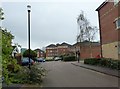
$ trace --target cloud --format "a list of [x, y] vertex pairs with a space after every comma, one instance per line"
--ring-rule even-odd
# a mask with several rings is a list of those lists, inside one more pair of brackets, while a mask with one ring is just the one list
[[[47, 2], [42, 1], [44, 2], [35, 3], [37, 2], [30, 2], [31, 6], [32, 6], [31, 9], [31, 48], [41, 48], [46, 46], [50, 44], [51, 43], [56, 43], [67, 42], [72, 44], [76, 42], [77, 41], [75, 41], [78, 30], [77, 26], [76, 19], [79, 14], [81, 10], [85, 11], [87, 17], [93, 26], [98, 26], [98, 20], [97, 13], [95, 10], [100, 4], [101, 3], [93, 2], [89, 2], [91, 3], [85, 2], [80, 2], [78, 3], [76, 2], [77, 0], [73, 3], [69, 2], [57, 2], [58, 0], [54, 2], [51, 1]], [[15, 37], [14, 42], [15, 42], [22, 45], [22, 47], [27, 47], [28, 40], [27, 35], [28, 31], [27, 26], [27, 3], [25, 2], [3, 2], [2, 5], [5, 15], [5, 19], [3, 22], [3, 26], [7, 28], [8, 28], [8, 30], [12, 32], [12, 33]], [[64, 0], [66, 1], [68, 0]], [[87, 8], [86, 6], [87, 4]], [[98, 37], [97, 39], [99, 39]]]
[[[93, 1], [87, 0], [27, 0], [29, 1], [23, 0], [2, 0], [2, 2], [59, 2], [57, 3], [62, 2], [78, 2], [76, 3], [83, 2], [102, 2], [106, 0], [98, 0], [100, 1], [96, 0], [91, 0]], [[114, 1], [112, 0], [107, 0], [110, 1]]]

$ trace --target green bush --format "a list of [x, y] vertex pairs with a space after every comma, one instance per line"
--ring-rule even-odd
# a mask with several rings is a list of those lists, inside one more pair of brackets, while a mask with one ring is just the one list
[[64, 56], [63, 59], [63, 61], [76, 61], [76, 60], [75, 56]]
[[84, 62], [84, 64], [97, 65], [110, 68], [120, 70], [120, 60], [114, 60], [110, 58], [88, 58], [90, 59], [85, 59]]
[[100, 59], [102, 60], [99, 60], [99, 65], [102, 66], [107, 66], [108, 64], [108, 60], [104, 59]]
[[15, 72], [19, 71], [20, 66], [18, 65], [16, 60], [12, 58], [11, 54], [13, 49], [12, 44], [11, 46], [12, 41], [14, 38], [14, 37], [11, 33], [6, 30], [8, 29], [4, 29], [0, 28], [0, 32], [2, 36], [0, 39], [0, 43], [2, 48], [1, 52], [2, 50], [2, 56], [1, 54], [2, 58], [0, 58], [0, 61], [2, 65], [2, 76], [4, 79], [4, 81], [6, 84], [10, 84], [12, 79], [11, 80], [11, 76], [10, 78], [9, 76], [11, 72]]
[[112, 60], [111, 63], [111, 68], [114, 69], [118, 69], [118, 61], [116, 60]]
[[[36, 56], [37, 58], [37, 53], [34, 51], [30, 49], [30, 58], [35, 59]], [[23, 53], [23, 57], [29, 57], [29, 50], [27, 50]]]
[[118, 70], [120, 70], [120, 61], [118, 61]]
[[45, 69], [44, 69], [41, 67], [40, 67], [39, 63], [38, 65], [35, 65], [31, 66], [31, 69], [29, 73], [29, 79], [31, 84], [37, 84], [35, 83], [41, 84], [42, 81], [42, 77], [46, 76], [45, 75]]
[[55, 61], [52, 59], [45, 59], [45, 61]]
[[16, 74], [14, 73], [15, 74], [11, 73], [11, 75], [10, 75], [12, 79], [12, 83], [17, 83], [26, 84], [24, 83], [28, 84], [26, 83], [31, 84], [41, 84], [42, 80], [42, 77], [46, 76], [45, 75], [45, 69], [44, 69], [36, 64], [36, 65], [31, 66], [31, 69], [27, 68], [29, 67], [23, 66], [23, 68], [21, 68], [21, 70], [17, 73]]
[[88, 58], [90, 59], [85, 59], [84, 62], [85, 64], [98, 65], [99, 63], [100, 58]]

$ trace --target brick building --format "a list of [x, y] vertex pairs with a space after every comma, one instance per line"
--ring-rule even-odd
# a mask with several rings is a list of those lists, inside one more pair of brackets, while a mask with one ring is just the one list
[[[100, 47], [100, 43], [96, 42], [92, 42], [91, 45], [92, 45], [91, 48], [91, 52], [90, 49], [89, 42], [84, 42], [80, 43], [76, 43], [72, 45], [65, 43], [59, 44], [55, 44], [57, 45], [52, 44], [46, 47], [46, 57], [47, 59], [51, 59], [55, 56], [66, 55], [75, 55], [76, 51], [80, 50], [81, 54], [81, 58], [84, 59], [85, 58], [96, 57], [96, 56], [101, 54], [100, 51], [101, 53], [100, 49], [101, 51]], [[80, 44], [81, 46], [81, 51], [80, 48]]]
[[43, 50], [39, 49], [37, 49], [33, 50], [37, 52], [37, 57], [40, 58], [45, 58], [45, 52]]
[[82, 59], [89, 58], [95, 58], [96, 56], [101, 54], [100, 43], [96, 42], [91, 42], [91, 49], [90, 46], [90, 42], [80, 42], [82, 43], [79, 42], [77, 43], [75, 43], [72, 48], [72, 49], [74, 52], [74, 53], [79, 50], [80, 52], [80, 56]]
[[46, 49], [46, 59], [51, 59], [55, 56], [57, 56], [57, 46], [53, 44], [51, 44], [47, 46]]
[[100, 31], [101, 49], [101, 53], [103, 54], [101, 54], [103, 57], [116, 59], [120, 59], [120, 1], [118, 0], [114, 0], [114, 2], [108, 2], [106, 1], [101, 4], [96, 10], [97, 12], [98, 10], [99, 22]]
[[57, 47], [58, 52], [58, 56], [63, 55], [69, 54], [69, 47], [72, 45], [65, 43], [61, 43], [63, 44], [58, 44]]
[[72, 45], [65, 43], [61, 43], [63, 44], [59, 44], [53, 45], [55, 44], [50, 44], [50, 45], [46, 47], [46, 57], [47, 59], [51, 59], [56, 56], [64, 55], [69, 53], [69, 46], [70, 46]]

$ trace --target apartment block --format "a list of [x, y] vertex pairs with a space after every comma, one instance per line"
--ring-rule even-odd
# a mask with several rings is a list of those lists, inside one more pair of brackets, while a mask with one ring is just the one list
[[37, 52], [37, 58], [45, 58], [45, 52], [43, 50], [39, 49], [37, 49], [33, 50]]
[[46, 57], [47, 59], [51, 59], [56, 56], [65, 55], [69, 53], [69, 48], [70, 44], [68, 44], [64, 42], [65, 43], [60, 44], [56, 44], [55, 46], [55, 44], [51, 44], [46, 47]]
[[99, 20], [100, 34], [101, 51], [101, 55], [106, 58], [109, 58], [118, 59], [116, 60], [120, 59], [120, 1], [118, 0], [114, 0], [114, 2], [108, 2], [108, 0], [104, 2], [95, 10], [98, 11]]

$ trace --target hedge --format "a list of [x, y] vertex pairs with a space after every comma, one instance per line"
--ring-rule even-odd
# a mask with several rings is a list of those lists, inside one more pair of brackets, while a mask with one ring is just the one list
[[114, 60], [110, 58], [88, 58], [90, 59], [85, 59], [84, 62], [84, 64], [97, 65], [110, 68], [120, 70], [120, 60]]
[[45, 59], [45, 61], [55, 61], [52, 59]]
[[63, 61], [76, 61], [76, 60], [75, 56], [64, 56], [63, 59]]

